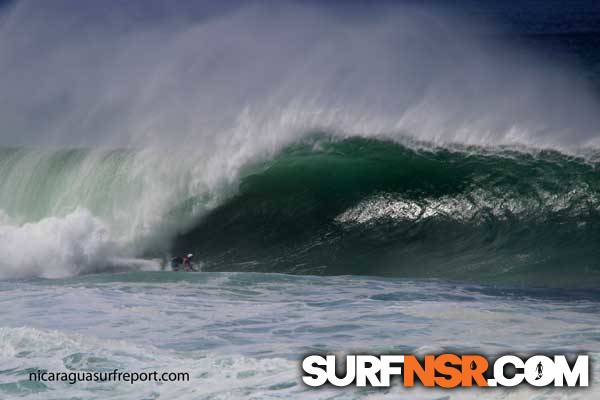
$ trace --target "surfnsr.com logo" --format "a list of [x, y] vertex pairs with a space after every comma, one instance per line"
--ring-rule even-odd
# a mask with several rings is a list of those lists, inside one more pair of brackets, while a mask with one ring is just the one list
[[342, 360], [334, 355], [311, 355], [304, 358], [302, 368], [305, 374], [301, 379], [309, 386], [318, 387], [328, 383], [340, 387], [354, 385], [358, 387], [389, 387], [394, 376], [406, 387], [411, 387], [418, 383], [425, 387], [455, 388], [460, 387], [512, 387], [525, 383], [538, 387], [550, 386], [585, 387], [589, 386], [589, 358], [586, 354], [577, 356], [574, 361], [569, 362], [564, 355], [545, 356], [537, 355], [524, 359], [514, 355], [505, 355], [495, 360], [492, 364], [486, 356], [478, 355], [439, 354], [441, 355], [427, 355], [420, 359], [413, 355], [345, 355], [345, 365], [340, 365]]

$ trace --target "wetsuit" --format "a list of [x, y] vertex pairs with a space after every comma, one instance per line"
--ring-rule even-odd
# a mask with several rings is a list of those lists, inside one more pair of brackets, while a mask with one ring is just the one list
[[191, 258], [185, 257], [183, 259], [183, 266], [185, 271], [191, 271], [192, 269]]

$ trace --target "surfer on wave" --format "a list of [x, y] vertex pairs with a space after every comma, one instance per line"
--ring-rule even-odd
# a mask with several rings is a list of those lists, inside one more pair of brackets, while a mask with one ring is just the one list
[[186, 256], [178, 256], [171, 259], [171, 265], [172, 271], [179, 271], [183, 266], [183, 270], [187, 272], [194, 271], [198, 271], [192, 263], [193, 254], [190, 253]]

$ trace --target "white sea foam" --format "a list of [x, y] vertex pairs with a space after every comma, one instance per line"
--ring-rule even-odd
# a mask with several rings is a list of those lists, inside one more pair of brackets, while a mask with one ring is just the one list
[[114, 257], [122, 252], [121, 246], [111, 239], [110, 231], [104, 223], [90, 214], [87, 210], [80, 209], [63, 217], [49, 217], [36, 222], [15, 225], [4, 221], [0, 226], [0, 278], [26, 278], [33, 277], [56, 278], [111, 269], [158, 269], [158, 261]]
[[[117, 369], [123, 373], [181, 372], [189, 374], [189, 380], [169, 383], [147, 382], [78, 382], [72, 385], [67, 382], [45, 382], [43, 399], [64, 399], [66, 394], [87, 399], [104, 399], [108, 396], [117, 399], [145, 398], [149, 397], [195, 399], [199, 396], [220, 399], [243, 398], [258, 398], [271, 391], [270, 386], [282, 385], [279, 396], [297, 392], [295, 362], [277, 358], [267, 358], [259, 359], [237, 355], [217, 354], [194, 352], [183, 353], [146, 346], [140, 346], [128, 340], [103, 340], [78, 334], [27, 328], [0, 328], [0, 359], [3, 363], [3, 371], [0, 375], [0, 394], [4, 399], [12, 398], [39, 399], [39, 394], [29, 379], [29, 373], [39, 369], [51, 372], [110, 371]], [[19, 382], [14, 388], [4, 384], [9, 382]]]
[[[419, 387], [404, 389], [396, 382], [390, 390], [366, 391], [353, 388], [309, 388], [301, 383], [300, 357], [306, 353], [396, 354], [404, 352], [421, 355], [448, 351], [473, 354], [504, 354], [508, 351], [520, 354], [544, 353], [589, 354], [592, 358], [592, 378], [599, 373], [596, 328], [598, 324], [597, 300], [556, 298], [557, 292], [524, 291], [506, 292], [506, 288], [494, 289], [431, 281], [392, 280], [363, 277], [317, 277], [232, 273], [207, 273], [174, 279], [172, 274], [127, 274], [73, 279], [58, 284], [54, 282], [16, 283], [0, 282], [0, 304], [4, 304], [0, 332], [0, 398], [61, 399], [75, 397], [87, 399], [177, 398], [186, 399], [357, 399], [400, 398], [439, 399], [448, 396], [459, 399], [575, 399], [598, 398], [597, 386], [573, 390], [521, 387], [509, 390], [464, 388], [452, 391]], [[55, 382], [42, 387], [29, 381], [28, 372], [40, 369], [54, 372], [111, 371], [115, 368], [122, 372], [171, 371], [190, 373], [190, 381], [173, 383], [109, 383], [81, 382], [74, 384]]]

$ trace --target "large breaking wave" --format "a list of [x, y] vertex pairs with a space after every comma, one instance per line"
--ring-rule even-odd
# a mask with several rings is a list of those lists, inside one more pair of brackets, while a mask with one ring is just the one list
[[168, 164], [166, 153], [142, 151], [4, 149], [0, 169], [0, 207], [3, 211], [0, 272], [3, 278], [35, 276], [53, 277], [127, 268], [159, 268], [159, 262], [142, 261], [190, 251], [197, 253], [206, 270], [235, 270], [311, 274], [358, 274], [421, 277], [550, 285], [596, 286], [600, 277], [600, 166], [594, 153], [579, 157], [550, 150], [519, 149], [504, 147], [487, 148], [458, 145], [439, 146], [407, 139], [394, 141], [356, 136], [343, 138], [323, 133], [310, 134], [271, 157], [244, 164], [235, 183], [213, 186], [193, 176], [200, 172], [188, 163]]
[[434, 148], [415, 147], [379, 140], [359, 138], [334, 140], [314, 139], [289, 147], [273, 160], [256, 167], [242, 179], [238, 194], [211, 212], [193, 230], [175, 240], [175, 249], [179, 251], [192, 248], [207, 261], [209, 269], [321, 274], [361, 274], [465, 279], [551, 285], [596, 285], [600, 276], [600, 181], [599, 163], [550, 151], [525, 152], [506, 149], [488, 150], [468, 147]]
[[9, 4], [0, 15], [0, 86], [4, 90], [0, 116], [0, 251], [0, 278], [53, 277], [127, 268], [157, 268], [172, 253], [196, 251], [208, 270], [242, 270], [322, 274], [367, 274], [509, 281], [546, 284], [594, 284], [598, 278], [598, 162], [590, 152], [599, 143], [598, 93], [574, 63], [548, 62], [523, 44], [496, 34], [488, 21], [466, 19], [443, 8], [398, 3], [341, 15], [315, 2], [250, 2], [230, 7], [209, 7], [215, 2], [200, 2], [192, 9], [173, 7], [170, 14], [139, 2], [125, 8], [119, 3], [102, 3], [104, 7], [63, 0], [51, 6], [25, 0]]

